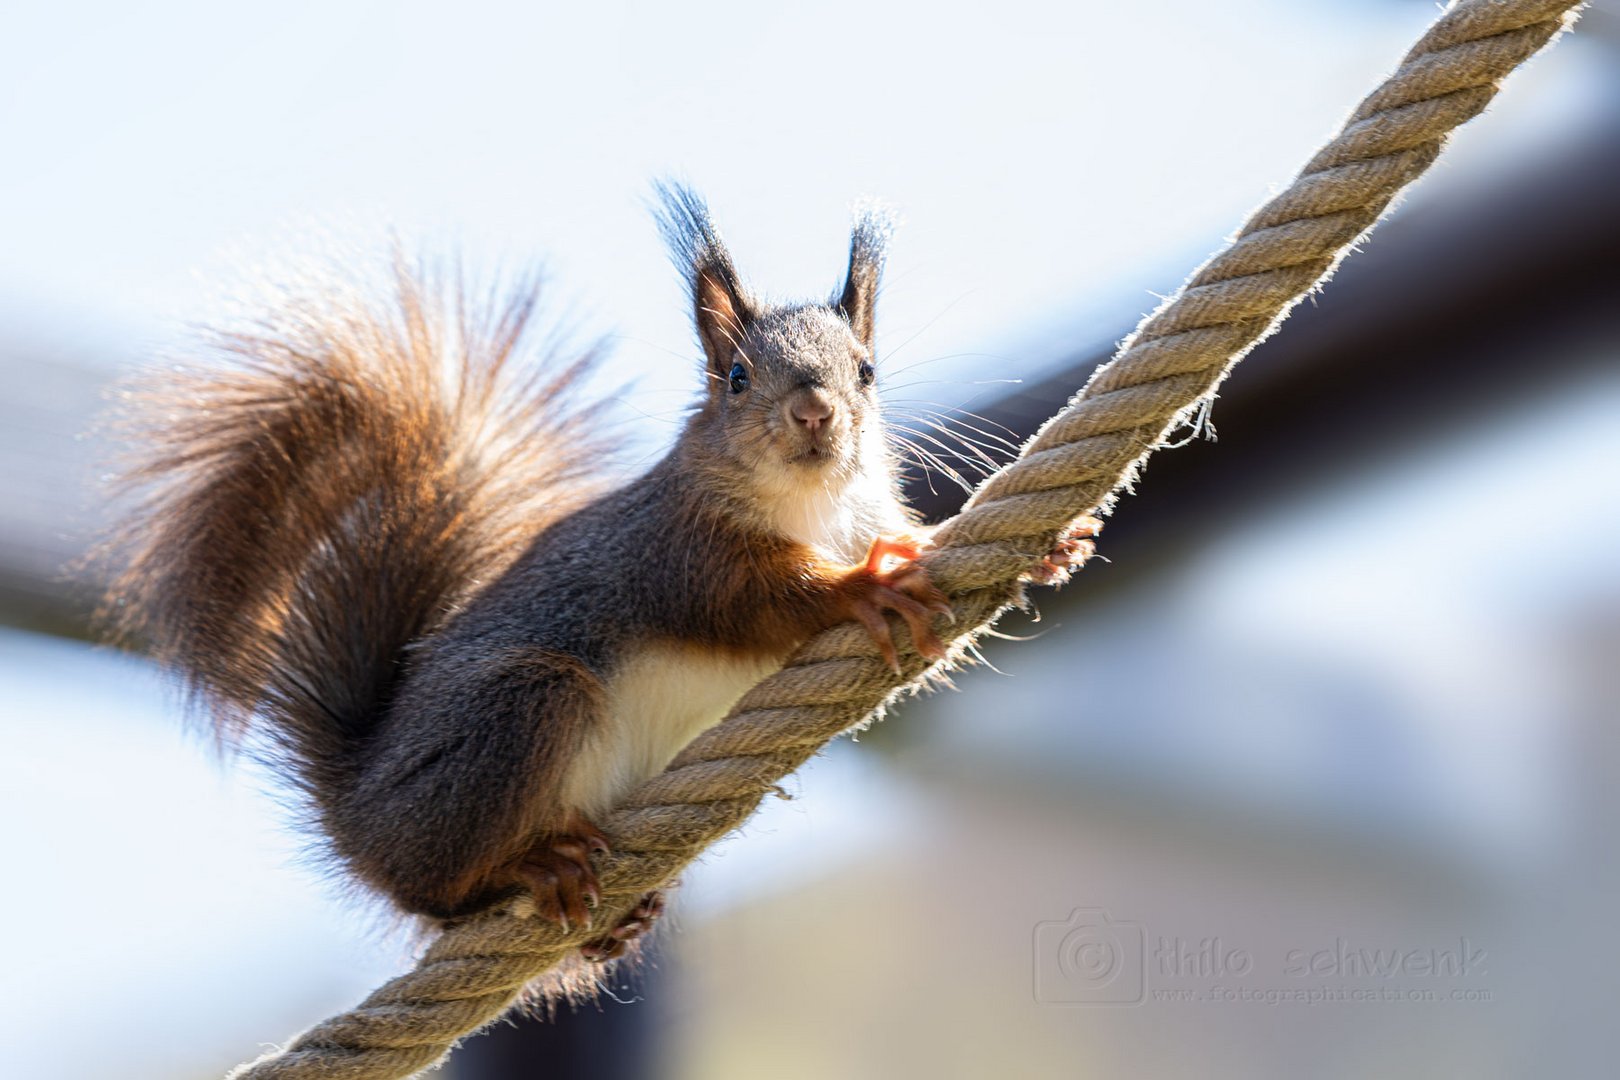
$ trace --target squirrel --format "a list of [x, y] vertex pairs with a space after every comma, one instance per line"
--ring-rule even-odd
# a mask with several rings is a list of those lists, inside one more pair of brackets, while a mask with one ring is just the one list
[[[399, 265], [389, 297], [353, 296], [335, 286], [320, 300], [283, 303], [249, 330], [215, 336], [226, 362], [163, 375], [135, 405], [146, 426], [129, 476], [146, 494], [120, 527], [122, 564], [107, 594], [110, 616], [177, 674], [228, 743], [253, 734], [307, 805], [328, 850], [349, 877], [430, 923], [467, 916], [527, 889], [539, 915], [567, 927], [589, 926], [600, 896], [592, 859], [612, 843], [595, 822], [820, 629], [856, 619], [898, 671], [889, 614], [905, 623], [916, 651], [931, 661], [947, 654], [932, 624], [951, 607], [918, 563], [928, 532], [903, 502], [876, 391], [874, 310], [893, 220], [877, 209], [856, 215], [844, 283], [827, 302], [771, 305], [747, 291], [702, 199], [686, 187], [660, 185], [662, 232], [687, 285], [702, 360], [703, 392], [671, 449], [642, 476], [616, 488], [604, 477], [596, 411], [573, 403], [591, 358], [542, 377], [518, 372], [538, 294], [532, 282], [479, 315], [457, 290]], [[655, 892], [581, 951], [590, 960], [614, 959], [659, 916], [664, 898]], [[1089, 518], [1031, 568], [1031, 581], [1060, 581], [1091, 552]]]

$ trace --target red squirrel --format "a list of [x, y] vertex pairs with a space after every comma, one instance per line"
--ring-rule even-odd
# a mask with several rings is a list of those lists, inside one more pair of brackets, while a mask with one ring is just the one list
[[[519, 371], [536, 292], [522, 288], [481, 317], [456, 289], [401, 268], [393, 296], [355, 298], [345, 289], [286, 301], [249, 332], [217, 335], [218, 362], [164, 375], [136, 405], [145, 422], [131, 479], [147, 492], [121, 529], [125, 562], [109, 594], [112, 615], [179, 675], [227, 739], [250, 733], [304, 798], [331, 854], [349, 875], [413, 915], [452, 920], [529, 889], [540, 915], [567, 926], [589, 925], [600, 894], [591, 858], [612, 842], [594, 824], [630, 787], [651, 776], [816, 631], [857, 619], [891, 665], [898, 663], [888, 617], [897, 615], [926, 659], [946, 654], [933, 622], [951, 608], [917, 563], [927, 532], [902, 502], [875, 389], [875, 303], [891, 227], [879, 211], [856, 218], [844, 283], [827, 302], [771, 306], [746, 290], [703, 202], [687, 188], [662, 187], [662, 229], [687, 283], [703, 362], [703, 393], [670, 451], [641, 477], [614, 489], [603, 479], [593, 413], [571, 403], [589, 360], [541, 377]], [[582, 950], [590, 959], [614, 958], [659, 915], [656, 893]], [[1086, 525], [1031, 568], [1034, 581], [1059, 579], [1090, 552]]]

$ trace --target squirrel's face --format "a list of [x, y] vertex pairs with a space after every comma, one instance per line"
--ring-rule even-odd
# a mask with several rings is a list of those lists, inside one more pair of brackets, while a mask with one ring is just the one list
[[824, 489], [889, 468], [878, 417], [873, 360], [875, 299], [891, 225], [885, 214], [870, 208], [856, 219], [844, 286], [827, 303], [774, 307], [758, 302], [747, 292], [700, 199], [686, 188], [663, 188], [663, 228], [677, 262], [689, 275], [695, 325], [706, 356], [706, 397], [695, 421], [707, 443], [732, 468], [753, 476], [757, 490], [774, 490], [789, 498], [801, 486]]
[[867, 349], [855, 336], [847, 320], [826, 307], [806, 306], [772, 312], [756, 317], [731, 350], [709, 374], [705, 412], [711, 415], [715, 435], [732, 461], [777, 478], [785, 471], [822, 482], [860, 473], [867, 429], [876, 423], [875, 372]]

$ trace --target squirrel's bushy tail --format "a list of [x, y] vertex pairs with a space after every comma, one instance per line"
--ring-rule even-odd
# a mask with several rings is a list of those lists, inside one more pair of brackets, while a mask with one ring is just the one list
[[133, 448], [124, 477], [139, 494], [107, 547], [115, 562], [105, 616], [177, 672], [227, 740], [251, 732], [319, 806], [349, 779], [359, 747], [387, 704], [411, 642], [434, 629], [468, 595], [506, 567], [532, 537], [590, 493], [602, 449], [586, 411], [569, 400], [590, 356], [558, 369], [524, 363], [539, 291], [532, 280], [484, 303], [472, 302], [458, 276], [411, 269], [399, 259], [388, 285], [379, 291], [336, 282], [282, 302], [248, 329], [207, 334], [208, 363], [160, 371], [127, 392], [123, 426]]

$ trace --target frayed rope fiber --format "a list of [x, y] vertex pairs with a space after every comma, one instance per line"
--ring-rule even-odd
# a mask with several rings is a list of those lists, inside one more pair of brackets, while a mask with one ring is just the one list
[[[954, 603], [954, 648], [963, 649], [1021, 595], [1020, 579], [1078, 516], [1110, 507], [1115, 494], [1182, 418], [1210, 396], [1231, 367], [1282, 320], [1295, 303], [1326, 278], [1400, 191], [1433, 164], [1450, 132], [1485, 109], [1506, 76], [1573, 23], [1578, 0], [1463, 0], [1448, 9], [1288, 188], [1255, 212], [1228, 247], [1207, 262], [1124, 342], [1116, 356], [1025, 445], [1018, 459], [983, 482], [962, 512], [939, 530], [924, 565]], [[602, 824], [615, 849], [598, 864], [604, 897], [596, 924], [614, 924], [647, 892], [669, 883], [710, 844], [743, 824], [766, 794], [829, 741], [921, 684], [925, 666], [913, 651], [903, 650], [904, 676], [889, 671], [862, 630], [849, 624], [822, 633], [744, 697], [723, 722], [693, 741], [662, 774], [635, 788]], [[447, 927], [411, 971], [384, 984], [355, 1008], [310, 1028], [284, 1048], [234, 1070], [227, 1080], [382, 1080], [409, 1076], [438, 1063], [458, 1040], [503, 1015], [527, 983], [557, 966], [592, 934], [583, 928], [568, 932], [537, 918], [520, 902]]]

